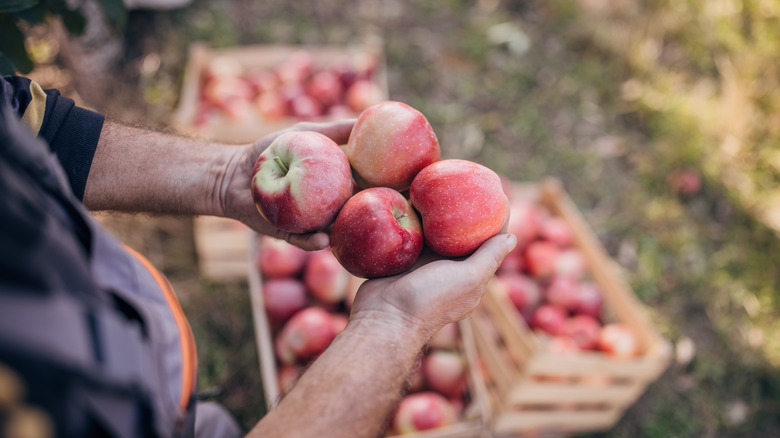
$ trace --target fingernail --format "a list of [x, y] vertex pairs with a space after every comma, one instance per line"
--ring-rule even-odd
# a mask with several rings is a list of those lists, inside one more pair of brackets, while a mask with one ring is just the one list
[[516, 247], [517, 243], [517, 238], [512, 234], [507, 234], [507, 244], [509, 247], [509, 251], [511, 251]]

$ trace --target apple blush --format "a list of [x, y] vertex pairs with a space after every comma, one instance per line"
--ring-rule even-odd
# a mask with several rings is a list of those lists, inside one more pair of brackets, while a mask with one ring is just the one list
[[258, 158], [253, 169], [251, 184], [251, 192], [257, 208], [263, 217], [276, 227], [292, 233], [305, 233], [324, 229], [332, 223], [337, 213], [353, 193], [353, 184], [349, 162], [343, 152], [335, 142], [320, 133], [309, 131], [293, 131], [279, 135]]
[[450, 159], [436, 162], [426, 167], [414, 178], [410, 190], [410, 200], [415, 209], [420, 213], [426, 243], [433, 250], [443, 256], [454, 257], [466, 256], [473, 252], [486, 240], [499, 233], [507, 220], [509, 213], [509, 201], [503, 190], [500, 178], [494, 171], [482, 165], [464, 160]]
[[362, 188], [377, 187], [387, 187], [400, 191], [407, 190], [417, 173], [430, 164], [440, 159], [440, 147], [436, 136], [429, 122], [421, 112], [402, 102], [385, 101], [370, 106], [361, 113], [350, 135], [345, 151], [353, 170], [354, 178]]
[[401, 193], [387, 187], [378, 187], [361, 191], [347, 201], [335, 219], [330, 236], [331, 250], [343, 267], [354, 276], [365, 278], [385, 277], [402, 273], [412, 266], [420, 254], [423, 244], [423, 236], [421, 224], [411, 205]]

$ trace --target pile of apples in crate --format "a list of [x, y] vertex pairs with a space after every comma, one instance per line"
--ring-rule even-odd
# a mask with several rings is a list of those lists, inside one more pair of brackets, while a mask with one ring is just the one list
[[378, 60], [376, 54], [346, 55], [327, 66], [317, 65], [312, 53], [304, 48], [294, 52], [282, 62], [272, 67], [245, 67], [237, 60], [220, 58], [209, 63], [203, 71], [201, 79], [197, 114], [195, 124], [201, 126], [208, 124], [215, 116], [224, 115], [228, 120], [245, 121], [260, 118], [267, 121], [276, 121], [290, 117], [305, 120], [327, 117], [337, 117], [353, 116], [371, 105], [385, 98], [384, 90], [374, 81]]
[[[256, 262], [263, 279], [262, 291], [267, 315], [270, 322], [276, 356], [278, 385], [282, 394], [290, 389], [307, 364], [316, 358], [346, 326], [350, 308], [358, 287], [364, 281], [349, 274], [340, 264], [329, 250], [307, 252], [283, 241], [267, 237], [260, 237]], [[409, 380], [409, 391], [388, 419], [388, 433], [401, 434], [447, 426], [458, 421], [469, 399], [466, 361], [460, 351], [458, 326], [454, 323], [446, 326], [432, 339], [419, 367], [415, 369]]]
[[604, 300], [600, 289], [590, 276], [585, 257], [575, 244], [575, 236], [567, 221], [561, 217], [554, 215], [542, 205], [527, 199], [510, 197], [511, 215], [507, 230], [518, 238], [518, 245], [505, 259], [496, 274], [497, 283], [508, 296], [525, 322], [552, 351], [565, 354], [580, 351], [599, 351], [616, 357], [627, 358], [640, 354], [640, 343], [635, 333], [625, 324], [607, 321], [603, 306]]

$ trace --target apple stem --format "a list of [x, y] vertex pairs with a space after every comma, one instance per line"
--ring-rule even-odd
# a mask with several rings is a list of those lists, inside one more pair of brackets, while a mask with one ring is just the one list
[[398, 220], [399, 220], [405, 217], [407, 217], [407, 213], [405, 212], [404, 212], [400, 215], [395, 217], [397, 221]]
[[284, 175], [286, 175], [288, 173], [289, 169], [285, 162], [278, 156], [277, 155], [274, 159], [279, 166], [280, 166], [282, 170]]

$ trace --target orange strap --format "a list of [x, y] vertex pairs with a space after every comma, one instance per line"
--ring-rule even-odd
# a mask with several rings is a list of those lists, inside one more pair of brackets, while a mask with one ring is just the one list
[[139, 260], [150, 273], [162, 291], [166, 301], [172, 313], [179, 332], [181, 343], [182, 367], [181, 390], [179, 401], [179, 407], [182, 413], [187, 411], [188, 404], [192, 395], [195, 390], [197, 366], [197, 354], [194, 337], [185, 314], [170, 284], [164, 276], [143, 256], [131, 248], [124, 246], [128, 252]]

